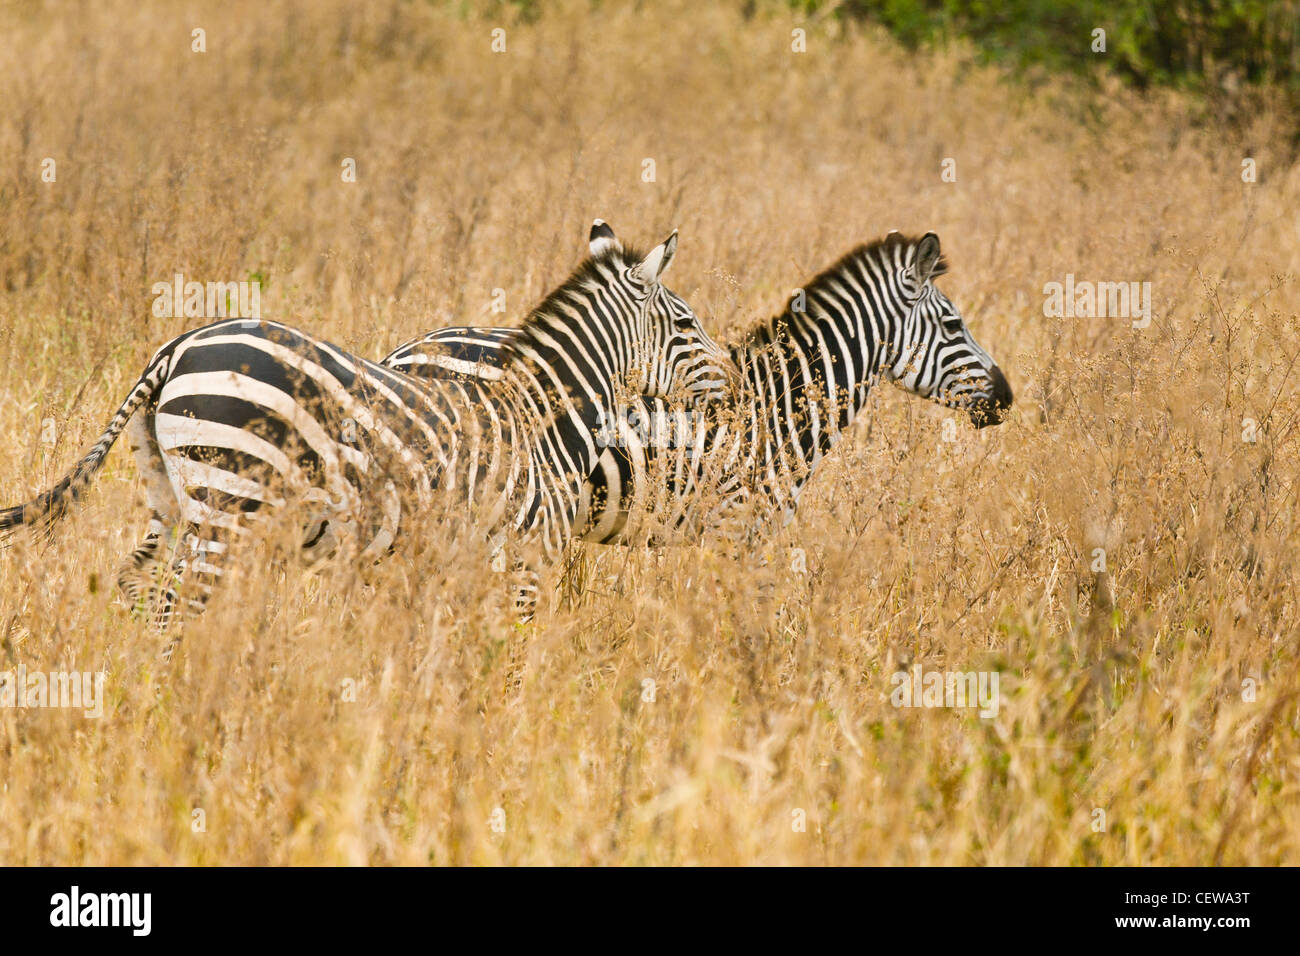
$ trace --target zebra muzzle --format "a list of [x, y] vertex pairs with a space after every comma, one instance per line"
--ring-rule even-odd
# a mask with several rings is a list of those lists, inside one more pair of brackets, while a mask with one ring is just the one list
[[969, 413], [972, 423], [978, 428], [1002, 423], [1006, 417], [1006, 411], [1012, 406], [1014, 396], [1008, 381], [999, 366], [994, 365], [989, 369], [990, 389], [989, 396], [975, 401], [970, 407]]

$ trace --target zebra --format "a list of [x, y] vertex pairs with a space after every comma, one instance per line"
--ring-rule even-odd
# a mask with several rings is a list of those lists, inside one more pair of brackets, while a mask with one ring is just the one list
[[[625, 386], [650, 397], [679, 393], [705, 401], [729, 394], [736, 374], [727, 355], [709, 336], [688, 304], [660, 282], [676, 253], [677, 232], [644, 255], [617, 242], [608, 226], [598, 219], [590, 232], [592, 254], [499, 345], [495, 374], [466, 382], [418, 379], [367, 360], [290, 326], [271, 321], [232, 319], [184, 333], [159, 348], [100, 438], [67, 476], [32, 502], [0, 511], [0, 537], [26, 525], [50, 526], [86, 488], [121, 431], [126, 430], [142, 476], [151, 516], [148, 535], [118, 580], [128, 598], [147, 607], [165, 629], [179, 600], [176, 581], [158, 580], [165, 550], [183, 540], [189, 552], [166, 569], [176, 579], [192, 573], [196, 592], [182, 610], [201, 611], [219, 578], [227, 548], [259, 522], [295, 503], [299, 553], [311, 563], [333, 555], [347, 541], [360, 558], [377, 558], [390, 551], [408, 515], [428, 511], [464, 518], [500, 552], [513, 534], [522, 551], [535, 542], [548, 558], [559, 555], [573, 529], [583, 477], [593, 469], [597, 450], [593, 433], [603, 408], [615, 407]], [[520, 596], [522, 616], [531, 616], [532, 597]]]
[[[739, 395], [729, 421], [649, 397], [619, 409], [613, 421], [606, 422], [604, 447], [583, 488], [578, 539], [605, 544], [651, 540], [629, 518], [654, 513], [659, 530], [677, 527], [679, 536], [696, 537], [710, 524], [757, 502], [770, 519], [786, 525], [793, 519], [802, 490], [817, 467], [864, 408], [870, 388], [882, 378], [920, 396], [965, 411], [978, 429], [1003, 421], [1014, 400], [1010, 383], [988, 352], [975, 341], [957, 308], [933, 283], [948, 270], [935, 233], [912, 238], [893, 231], [882, 239], [859, 245], [797, 290], [782, 312], [748, 330], [729, 353], [742, 374]], [[421, 377], [468, 378], [498, 364], [508, 329], [459, 327], [435, 330], [396, 348], [380, 363]], [[771, 524], [759, 513], [757, 525], [741, 531], [744, 535]], [[710, 497], [712, 511], [699, 512]]]

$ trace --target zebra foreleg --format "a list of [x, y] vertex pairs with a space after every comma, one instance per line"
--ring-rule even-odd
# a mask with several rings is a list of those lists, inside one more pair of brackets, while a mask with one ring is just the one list
[[513, 611], [518, 623], [523, 624], [531, 622], [535, 615], [539, 599], [539, 585], [540, 575], [536, 569], [523, 561], [516, 561], [511, 571], [509, 581], [509, 590]]
[[525, 624], [531, 621], [535, 615], [539, 597], [539, 573], [533, 564], [523, 558], [510, 553], [511, 549], [498, 539], [490, 554], [490, 565], [493, 572], [504, 576], [513, 614], [518, 624]]

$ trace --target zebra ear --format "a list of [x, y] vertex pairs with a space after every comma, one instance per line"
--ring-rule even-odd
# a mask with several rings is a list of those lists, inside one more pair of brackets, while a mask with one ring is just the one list
[[595, 219], [591, 228], [589, 236], [589, 244], [592, 257], [596, 257], [611, 250], [622, 251], [622, 245], [615, 235], [611, 227], [601, 219]]
[[927, 232], [917, 245], [914, 263], [914, 274], [919, 285], [928, 281], [936, 275], [942, 274], [940, 246], [938, 237], [934, 232]]
[[675, 254], [677, 243], [677, 232], [675, 229], [667, 240], [654, 248], [637, 267], [638, 273], [644, 282], [648, 284], [657, 282], [659, 278], [667, 269]]

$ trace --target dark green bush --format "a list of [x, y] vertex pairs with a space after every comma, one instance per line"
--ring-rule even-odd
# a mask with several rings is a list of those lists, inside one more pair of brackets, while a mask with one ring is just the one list
[[[984, 57], [1022, 67], [1041, 65], [1051, 69], [1111, 70], [1137, 85], [1174, 84], [1201, 90], [1234, 92], [1244, 84], [1281, 84], [1294, 91], [1300, 87], [1300, 4], [1292, 0], [1068, 0], [842, 0], [791, 0], [793, 6], [808, 13], [830, 12], [837, 17], [878, 21], [909, 47], [934, 44], [959, 35], [971, 39]], [[1100, 28], [1106, 32], [1106, 55], [1092, 52], [1093, 30]]]

